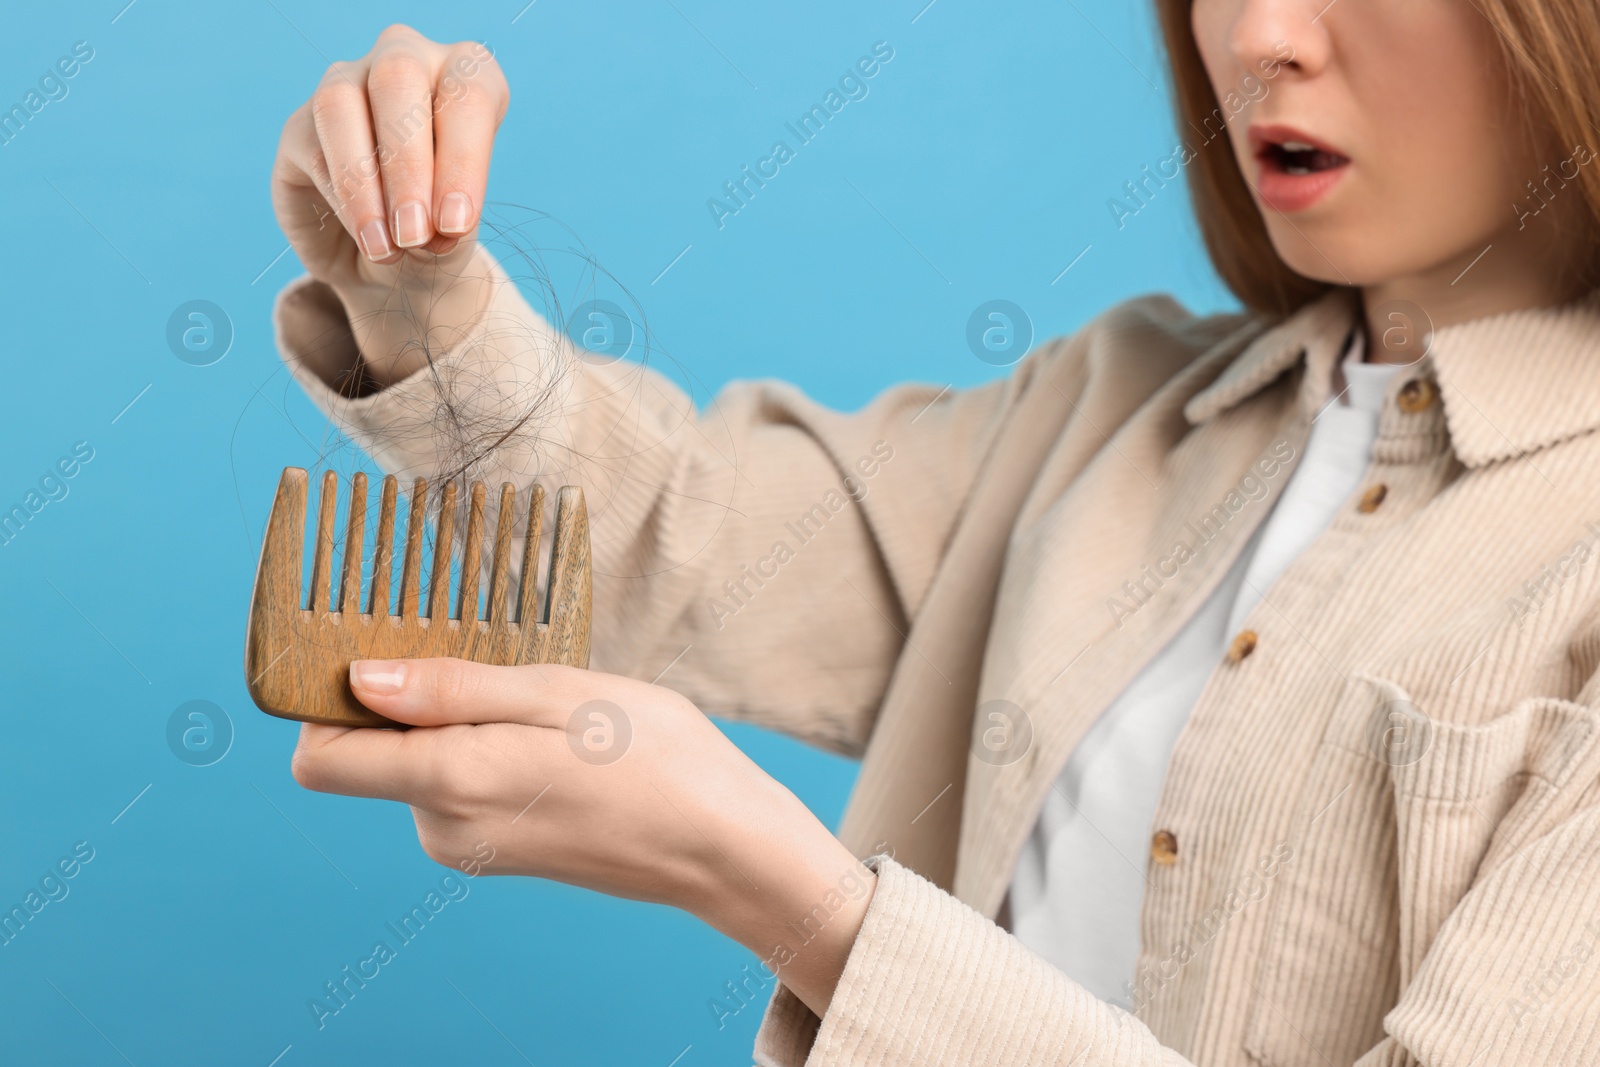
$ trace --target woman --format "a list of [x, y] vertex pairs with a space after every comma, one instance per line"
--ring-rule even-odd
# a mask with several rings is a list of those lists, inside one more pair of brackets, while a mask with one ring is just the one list
[[[389, 471], [585, 485], [596, 531], [594, 670], [486, 667], [446, 660], [354, 664], [353, 691], [374, 710], [421, 728], [402, 733], [305, 726], [293, 770], [307, 788], [409, 802], [423, 847], [438, 862], [565, 881], [687, 909], [756, 952], [780, 978], [756, 1042], [760, 1064], [1544, 1064], [1600, 1061], [1600, 570], [1594, 473], [1600, 460], [1600, 179], [1594, 171], [1600, 14], [1588, 0], [1161, 0], [1195, 205], [1214, 263], [1248, 311], [1198, 319], [1163, 296], [1133, 300], [1028, 356], [1008, 379], [959, 393], [900, 386], [854, 415], [831, 413], [777, 383], [731, 385], [706, 415], [656, 372], [567, 352], [473, 239], [505, 83], [477, 46], [444, 47], [394, 27], [363, 60], [336, 65], [286, 127], [273, 180], [277, 213], [309, 273], [279, 299], [279, 346], [307, 391]], [[839, 839], [723, 738], [701, 712], [755, 720], [863, 760]], [[595, 756], [575, 739], [587, 724], [629, 733], [624, 759]], [[502, 425], [537, 394], [544, 417], [485, 445], [462, 428]]]

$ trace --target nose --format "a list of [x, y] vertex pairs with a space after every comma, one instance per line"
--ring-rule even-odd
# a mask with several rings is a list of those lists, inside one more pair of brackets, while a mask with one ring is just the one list
[[1242, 67], [1248, 70], [1275, 70], [1274, 64], [1306, 76], [1314, 75], [1326, 66], [1331, 51], [1325, 20], [1340, 0], [1249, 0], [1241, 0], [1228, 35], [1228, 47]]

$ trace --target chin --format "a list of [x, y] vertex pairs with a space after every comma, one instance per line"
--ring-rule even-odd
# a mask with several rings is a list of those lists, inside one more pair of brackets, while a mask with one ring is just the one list
[[1297, 274], [1326, 283], [1366, 287], [1443, 272], [1447, 280], [1492, 243], [1502, 239], [1483, 213], [1462, 212], [1450, 217], [1412, 215], [1408, 218], [1369, 211], [1363, 214], [1345, 208], [1309, 218], [1286, 219], [1271, 210], [1264, 215], [1270, 240], [1279, 257]]
[[1394, 227], [1349, 225], [1332, 216], [1313, 225], [1298, 220], [1293, 227], [1281, 218], [1269, 214], [1266, 224], [1272, 244], [1280, 258], [1296, 273], [1311, 279], [1337, 285], [1367, 286], [1378, 284], [1408, 272], [1408, 265], [1402, 262], [1400, 234]]

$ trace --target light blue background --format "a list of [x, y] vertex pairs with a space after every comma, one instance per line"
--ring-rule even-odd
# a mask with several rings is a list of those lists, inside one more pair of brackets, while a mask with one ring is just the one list
[[[490, 197], [554, 213], [639, 297], [659, 341], [708, 388], [734, 377], [780, 376], [845, 409], [904, 378], [967, 386], [1005, 372], [976, 359], [963, 340], [969, 312], [992, 297], [1021, 304], [1041, 338], [1073, 329], [1120, 298], [1165, 289], [1198, 310], [1233, 306], [1205, 263], [1181, 186], [1171, 184], [1119, 232], [1106, 201], [1175, 144], [1155, 26], [1144, 2], [809, 1], [782, 9], [694, 0], [555, 1], [445, 4], [252, 0], [240, 3], [104, 2], [9, 5], [0, 44], [0, 106], [17, 102], [75, 41], [88, 40], [96, 55], [0, 154], [7, 390], [0, 420], [0, 505], [9, 509], [79, 440], [96, 455], [1, 553], [0, 907], [10, 908], [80, 839], [96, 856], [0, 955], [0, 1059], [7, 1063], [154, 1064], [540, 1063], [745, 1064], [764, 999], [718, 1029], [706, 1004], [755, 957], [681, 913], [531, 880], [480, 879], [319, 1033], [306, 1003], [446, 873], [423, 856], [403, 806], [305, 793], [287, 772], [296, 727], [256, 712], [241, 682], [242, 631], [262, 525], [279, 468], [312, 461], [328, 429], [277, 366], [268, 319], [272, 295], [299, 272], [271, 213], [267, 182], [280, 127], [333, 59], [361, 55], [386, 23], [404, 20], [437, 39], [485, 39], [503, 63], [515, 96], [498, 143]], [[719, 232], [704, 203], [881, 39], [896, 55], [819, 138]], [[835, 826], [856, 767], [754, 728], [728, 726], [731, 736]], [[196, 297], [222, 305], [237, 331], [230, 354], [207, 368], [180, 363], [163, 339], [171, 310]], [[193, 698], [220, 704], [236, 731], [231, 752], [210, 768], [180, 763], [165, 741], [168, 715]]]

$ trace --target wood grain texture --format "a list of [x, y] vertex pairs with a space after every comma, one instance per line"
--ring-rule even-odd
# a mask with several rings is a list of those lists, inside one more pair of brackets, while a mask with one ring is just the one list
[[[423, 543], [429, 486], [418, 478], [409, 497], [398, 614], [389, 611], [397, 483], [393, 476], [383, 479], [366, 611], [361, 611], [361, 579], [366, 500], [366, 475], [352, 477], [337, 605], [330, 603], [338, 480], [333, 471], [323, 474], [314, 540], [309, 606], [301, 588], [309, 474], [292, 466], [282, 473], [262, 546], [246, 634], [245, 675], [251, 697], [264, 712], [289, 719], [352, 726], [397, 726], [358, 703], [348, 687], [348, 666], [354, 659], [450, 656], [491, 664], [556, 663], [586, 667], [589, 659], [591, 608], [590, 538], [583, 493], [572, 485], [559, 489], [544, 614], [540, 614], [536, 571], [545, 493], [537, 484], [524, 495], [508, 483], [501, 485], [499, 514], [492, 551], [486, 617], [480, 617], [479, 590], [487, 488], [481, 483], [471, 485], [462, 555], [462, 584], [451, 612], [451, 558], [457, 485], [444, 485], [435, 534], [426, 616], [420, 613]], [[510, 559], [518, 498], [527, 499], [527, 531], [518, 588], [512, 590]]]

